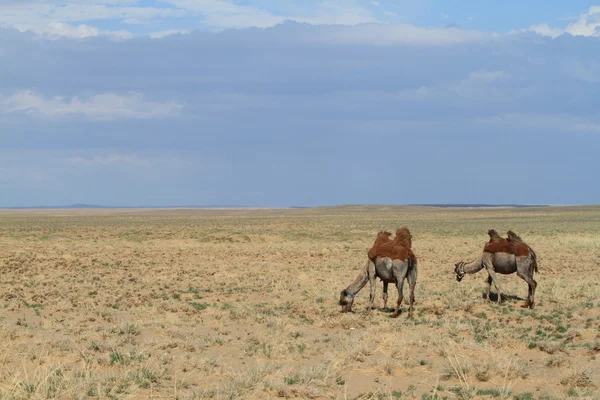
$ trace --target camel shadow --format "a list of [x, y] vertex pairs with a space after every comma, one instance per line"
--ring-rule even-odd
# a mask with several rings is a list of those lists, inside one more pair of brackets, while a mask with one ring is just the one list
[[[396, 310], [392, 307], [385, 307], [387, 308], [380, 307], [382, 308], [377, 308], [377, 311], [381, 313], [392, 313]], [[401, 307], [399, 311], [399, 315], [404, 313], [408, 312], [408, 308], [402, 307]]]
[[[509, 301], [513, 302], [524, 301], [525, 299], [515, 295], [506, 294], [502, 294], [502, 303]], [[495, 302], [497, 302], [498, 298], [498, 296], [497, 292], [490, 292], [490, 301]], [[486, 291], [482, 291], [481, 298], [485, 300], [487, 298], [486, 293]]]

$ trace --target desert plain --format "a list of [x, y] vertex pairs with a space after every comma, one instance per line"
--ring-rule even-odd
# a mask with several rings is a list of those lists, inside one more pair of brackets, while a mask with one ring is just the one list
[[[0, 399], [243, 399], [250, 398], [373, 399], [600, 399], [600, 206], [461, 209], [428, 207], [348, 206], [304, 209], [178, 209], [0, 210]], [[376, 309], [367, 312], [368, 284], [356, 297], [353, 313], [340, 314], [339, 295], [365, 266], [367, 252], [379, 230], [394, 231], [404, 225], [411, 230], [418, 263], [415, 316], [407, 319], [406, 286], [402, 314], [395, 320], [382, 307], [382, 284], [377, 282]], [[539, 268], [535, 309], [522, 309], [528, 286], [514, 274], [499, 277], [505, 297], [502, 303], [484, 301], [486, 271], [466, 276], [460, 283], [455, 280], [454, 263], [478, 256], [487, 240], [488, 228], [503, 233], [512, 228], [537, 252]], [[390, 285], [388, 306], [394, 306], [398, 292]]]

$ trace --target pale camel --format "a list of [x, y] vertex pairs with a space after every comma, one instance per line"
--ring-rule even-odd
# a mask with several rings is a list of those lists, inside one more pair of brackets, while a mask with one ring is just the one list
[[535, 304], [534, 298], [537, 283], [533, 278], [534, 272], [538, 273], [537, 258], [536, 253], [517, 235], [512, 231], [508, 232], [508, 240], [500, 237], [494, 229], [488, 232], [491, 240], [485, 245], [483, 253], [473, 261], [467, 262], [461, 261], [455, 264], [455, 270], [457, 281], [461, 281], [466, 274], [473, 274], [485, 268], [488, 273], [486, 299], [490, 301], [490, 293], [492, 281], [498, 292], [498, 303], [501, 303], [501, 290], [498, 281], [496, 277], [496, 273], [505, 274], [511, 274], [515, 272], [521, 278], [528, 284], [528, 293], [527, 302], [524, 307], [534, 308]]
[[397, 305], [393, 313], [389, 316], [393, 318], [398, 316], [401, 303], [403, 299], [403, 288], [404, 280], [407, 279], [410, 287], [410, 294], [409, 317], [413, 315], [414, 293], [417, 277], [417, 261], [415, 256], [410, 248], [411, 242], [411, 235], [407, 228], [401, 228], [396, 232], [396, 236], [393, 241], [385, 243], [378, 247], [374, 253], [370, 252], [372, 257], [368, 260], [367, 264], [353, 283], [341, 292], [339, 303], [342, 307], [342, 312], [347, 312], [351, 311], [355, 296], [365, 285], [369, 280], [370, 284], [370, 294], [368, 310], [372, 310], [375, 294], [375, 287], [376, 279], [379, 278], [385, 283], [395, 283], [398, 291], [398, 298]]

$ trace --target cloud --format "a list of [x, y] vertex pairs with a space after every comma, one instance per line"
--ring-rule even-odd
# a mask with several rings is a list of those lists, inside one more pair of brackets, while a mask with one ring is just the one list
[[[173, 196], [172, 204], [314, 205], [319, 204], [382, 202], [381, 194], [364, 189], [374, 182], [398, 180], [398, 168], [384, 168], [372, 158], [384, 146], [404, 165], [419, 165], [401, 178], [405, 182], [386, 191], [385, 202], [515, 202], [546, 203], [593, 202], [600, 194], [594, 181], [600, 137], [597, 110], [600, 94], [596, 38], [565, 35], [555, 40], [530, 33], [508, 36], [456, 29], [429, 29], [405, 25], [370, 24], [353, 26], [312, 25], [288, 22], [273, 27], [166, 35], [161, 38], [139, 37], [117, 41], [102, 36], [51, 41], [13, 30], [0, 30], [0, 168], [37, 168], [44, 173], [44, 188], [37, 190], [21, 187], [17, 176], [9, 184], [21, 188], [2, 192], [1, 205], [91, 203], [95, 204], [156, 205], [156, 196]], [[498, 176], [499, 184], [489, 189], [489, 172]]]
[[111, 154], [104, 156], [95, 156], [90, 158], [80, 157], [81, 156], [72, 157], [68, 159], [72, 164], [84, 166], [88, 167], [91, 166], [115, 164], [121, 164], [147, 168], [151, 166], [150, 162], [148, 160], [141, 158], [134, 154], [125, 155], [121, 154]]
[[196, 15], [201, 15], [205, 18], [202, 22], [207, 26], [220, 29], [229, 28], [236, 28], [257, 27], [261, 28], [272, 27], [288, 20], [304, 23], [317, 24], [330, 24], [353, 25], [364, 23], [378, 22], [370, 11], [365, 8], [347, 3], [343, 5], [336, 2], [318, 2], [315, 9], [307, 13], [296, 15], [287, 13], [275, 14], [265, 9], [252, 6], [239, 5], [229, 1], [219, 0], [160, 0], [163, 2]]
[[573, 22], [568, 25], [564, 28], [559, 28], [551, 27], [547, 24], [533, 25], [530, 30], [544, 36], [555, 38], [564, 34], [569, 34], [575, 36], [600, 37], [600, 6], [591, 6], [587, 13], [582, 14]]
[[[103, 31], [89, 24], [98, 21], [109, 21], [132, 25], [160, 23], [166, 19], [198, 17], [202, 18], [202, 28], [218, 29], [256, 27], [262, 28], [271, 27], [289, 20], [314, 24], [338, 24], [351, 25], [378, 22], [369, 10], [353, 3], [345, 3], [318, 1], [313, 8], [291, 8], [289, 13], [283, 12], [276, 14], [266, 9], [247, 5], [240, 5], [228, 0], [159, 0], [161, 7], [156, 7], [139, 5], [139, 1], [127, 0], [93, 0], [89, 1], [77, 0], [62, 0], [54, 4], [33, 0], [0, 2], [0, 25], [14, 27], [22, 31], [32, 31], [40, 34], [78, 38], [102, 35], [116, 38], [131, 37], [127, 30]], [[162, 30], [167, 31], [173, 28]]]
[[535, 25], [531, 26], [529, 30], [534, 32], [542, 36], [545, 36], [553, 38], [559, 37], [565, 33], [565, 30], [564, 30], [560, 28], [551, 28], [549, 25], [545, 24], [541, 24], [539, 25]]
[[191, 33], [191, 31], [187, 30], [179, 30], [173, 29], [171, 30], [167, 30], [154, 32], [149, 35], [152, 38], [160, 39], [168, 36], [177, 35], [186, 35]]
[[37, 27], [36, 32], [41, 35], [51, 39], [58, 39], [62, 37], [73, 38], [82, 38], [104, 36], [116, 39], [131, 39], [133, 36], [130, 32], [122, 30], [118, 31], [101, 31], [97, 28], [82, 24], [77, 26], [73, 26], [60, 22], [51, 22], [46, 27]]
[[90, 119], [104, 120], [125, 119], [146, 119], [165, 118], [178, 114], [182, 107], [181, 105], [172, 101], [164, 103], [155, 102], [147, 100], [140, 93], [130, 93], [126, 95], [120, 95], [112, 93], [97, 94], [86, 98], [75, 97], [67, 98], [60, 96], [46, 97], [32, 90], [21, 90], [7, 96], [0, 96], [0, 113], [7, 114], [21, 112], [25, 112], [50, 118], [55, 118], [70, 115], [81, 115]]
[[89, 21], [115, 20], [130, 23], [134, 21], [150, 21], [157, 18], [177, 18], [186, 16], [186, 11], [169, 8], [143, 7], [136, 5], [138, 1], [128, 1], [110, 0], [74, 1], [64, 0], [57, 4], [49, 4], [44, 2], [29, 0], [25, 0], [17, 2], [0, 3], [0, 26], [14, 27], [22, 31], [31, 31], [44, 35], [74, 37], [78, 38], [101, 35], [118, 38], [133, 36], [125, 30], [111, 31], [104, 31], [88, 24], [79, 24], [75, 26], [71, 24]]
[[477, 31], [465, 30], [453, 27], [447, 28], [423, 28], [407, 24], [362, 24], [353, 27], [341, 26], [329, 26], [321, 27], [319, 35], [308, 39], [326, 43], [339, 44], [372, 45], [398, 45], [407, 44], [429, 46], [449, 46], [472, 42], [480, 42], [494, 38], [494, 35]]

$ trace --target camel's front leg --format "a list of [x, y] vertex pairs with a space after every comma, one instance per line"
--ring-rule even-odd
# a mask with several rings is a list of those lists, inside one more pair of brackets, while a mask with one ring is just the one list
[[496, 288], [498, 296], [497, 302], [500, 304], [502, 300], [501, 299], [501, 289], [496, 276], [494, 268], [492, 259], [492, 255], [489, 253], [485, 253], [482, 262], [487, 271], [489, 275], [488, 279], [492, 280]]
[[370, 292], [369, 303], [367, 307], [367, 312], [368, 312], [374, 308], [374, 304], [376, 288], [376, 271], [374, 263], [371, 261], [370, 263], [369, 261], [368, 272], [370, 288]]
[[388, 282], [383, 282], [383, 290], [384, 310], [387, 310], [388, 292]]

